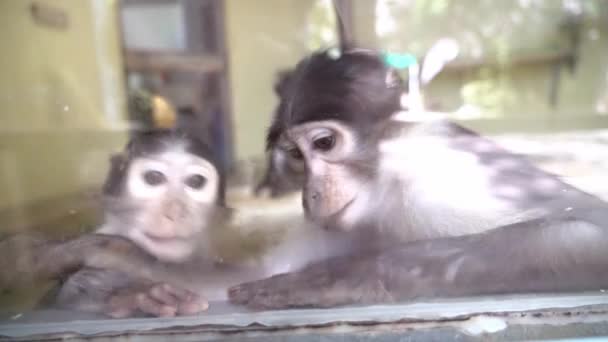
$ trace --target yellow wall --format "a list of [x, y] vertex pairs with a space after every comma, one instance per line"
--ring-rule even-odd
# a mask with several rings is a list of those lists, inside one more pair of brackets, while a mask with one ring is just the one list
[[[123, 146], [126, 136], [124, 126], [125, 95], [116, 1], [89, 0], [37, 1], [67, 12], [69, 24], [67, 30], [59, 30], [35, 23], [29, 10], [30, 0], [1, 0], [0, 5], [0, 20], [3, 24], [0, 36], [2, 47], [0, 70], [0, 178], [0, 209], [64, 197], [81, 191], [85, 188], [99, 184], [106, 170], [109, 151]], [[27, 218], [35, 214], [24, 212], [22, 218]]]
[[276, 73], [279, 69], [292, 67], [306, 52], [305, 31], [305, 18], [312, 1], [306, 0], [273, 0], [255, 1], [227, 0], [225, 4], [227, 44], [228, 44], [231, 92], [233, 103], [233, 113], [234, 135], [237, 158], [245, 158], [263, 153], [264, 147], [265, 131], [269, 124], [272, 111], [276, 103], [276, 99], [272, 89]]

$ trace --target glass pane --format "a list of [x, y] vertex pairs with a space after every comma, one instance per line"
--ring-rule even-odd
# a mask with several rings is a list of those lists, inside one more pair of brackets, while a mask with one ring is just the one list
[[[568, 294], [567, 299], [552, 296], [545, 306], [513, 306], [517, 312], [569, 306], [580, 298], [584, 305], [606, 305], [608, 232], [604, 213], [608, 213], [608, 62], [608, 2], [597, 0], [251, 0], [1, 0], [0, 5], [2, 56], [0, 66], [0, 323], [0, 331], [19, 331], [19, 324], [169, 316], [196, 317], [186, 325], [236, 319], [239, 327], [265, 319], [275, 325], [321, 324], [338, 322], [340, 315], [372, 322], [381, 314], [397, 322], [393, 312], [416, 311], [419, 301], [434, 301], [430, 308], [440, 314], [455, 296], [467, 310], [483, 301], [478, 296], [511, 296], [487, 312], [499, 312], [529, 295]], [[434, 315], [414, 318], [436, 322]], [[248, 283], [289, 272], [267, 281]]]

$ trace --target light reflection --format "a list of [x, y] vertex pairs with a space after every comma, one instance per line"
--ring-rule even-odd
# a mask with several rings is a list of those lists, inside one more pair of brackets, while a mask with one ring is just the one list
[[315, 50], [321, 48], [326, 48], [338, 43], [338, 38], [336, 30], [337, 23], [332, 2], [331, 0], [315, 0], [313, 5], [308, 14], [307, 33], [307, 45], [310, 50]]
[[[448, 104], [454, 112], [436, 113], [459, 120], [502, 119], [496, 126], [507, 131], [508, 125], [521, 120], [520, 128], [527, 129], [527, 125], [548, 126], [550, 140], [527, 134], [521, 135], [508, 146], [588, 191], [607, 195], [605, 178], [608, 168], [606, 145], [608, 135], [590, 131], [582, 131], [562, 136], [553, 132], [569, 124], [592, 127], [588, 117], [608, 114], [608, 75], [605, 61], [595, 61], [605, 48], [602, 29], [594, 21], [598, 15], [587, 10], [604, 6], [602, 2], [568, 0], [564, 1], [520, 0], [505, 5], [495, 1], [405, 1], [377, 0], [375, 6], [375, 22], [365, 22], [359, 17], [355, 26], [359, 29], [368, 25], [380, 49], [423, 54], [437, 38], [449, 34], [454, 41], [452, 47], [439, 52], [434, 60], [424, 61], [421, 82], [427, 83], [438, 75], [436, 82], [422, 90], [426, 99], [438, 99]], [[76, 76], [87, 73], [74, 68], [78, 60], [63, 61], [49, 71], [48, 79], [35, 79], [29, 84], [11, 84], [0, 92], [0, 99], [7, 109], [0, 148], [0, 188], [4, 190], [3, 203], [17, 206], [15, 223], [30, 223], [35, 213], [21, 206], [33, 201], [32, 188], [42, 189], [56, 180], [52, 175], [53, 170], [35, 174], [31, 171], [56, 161], [71, 164], [64, 178], [82, 180], [101, 179], [105, 170], [109, 147], [96, 151], [82, 143], [78, 153], [66, 158], [67, 144], [52, 148], [50, 139], [34, 140], [32, 136], [64, 126], [77, 130], [84, 127], [100, 130], [111, 126], [126, 128], [127, 124], [121, 121], [123, 91], [120, 68], [105, 65], [113, 33], [111, 21], [105, 22], [113, 12], [110, 8], [102, 9], [103, 2], [93, 2], [96, 60], [100, 82], [83, 82]], [[271, 73], [280, 67], [273, 61], [243, 54], [245, 50], [238, 40], [227, 41], [230, 58], [225, 67], [236, 75], [228, 85], [233, 91], [230, 103], [241, 103], [243, 93], [233, 90], [254, 83], [253, 100], [246, 105], [234, 106], [231, 113], [239, 152], [253, 140], [263, 136], [267, 123], [265, 115], [270, 113], [275, 102], [260, 100], [257, 93], [271, 93]], [[512, 65], [512, 58], [522, 52], [544, 53], [551, 50], [559, 39], [554, 30], [563, 13], [562, 9], [570, 13], [589, 15], [585, 25], [592, 25], [582, 37], [582, 64], [576, 74], [562, 74], [561, 102], [564, 106], [553, 110], [547, 109], [542, 95], [550, 60], [534, 64]], [[449, 199], [468, 206], [487, 205], [482, 194], [468, 190], [480, 188], [483, 181], [468, 173], [466, 166], [477, 161], [462, 155], [451, 160], [454, 176], [469, 180], [460, 184], [436, 181], [432, 178], [447, 170], [426, 158], [434, 149], [435, 141], [418, 141], [416, 151], [402, 151], [397, 141], [381, 145], [383, 153], [392, 154], [385, 167], [396, 171], [415, 162], [432, 164], [426, 187], [420, 192], [432, 197], [440, 185], [453, 188]], [[335, 19], [330, 0], [318, 0], [303, 14], [301, 23], [271, 23], [272, 29], [252, 27], [248, 33], [256, 48], [284, 55], [295, 50], [293, 42], [273, 32], [298, 24], [298, 40], [306, 29], [310, 50], [336, 44]], [[243, 218], [249, 220], [258, 215], [294, 217], [301, 214], [300, 195], [295, 195], [288, 204], [262, 206], [259, 199], [231, 200]], [[435, 119], [430, 113], [405, 112], [397, 119], [403, 122], [416, 122]], [[473, 66], [441, 69], [443, 64], [457, 56]], [[497, 187], [496, 191], [507, 197], [523, 196], [520, 191], [507, 187]], [[498, 54], [497, 49], [505, 59], [500, 67], [484, 64]], [[252, 62], [255, 67], [237, 68], [239, 64], [229, 65], [235, 60]], [[88, 90], [100, 86], [100, 100], [94, 100]], [[38, 107], [30, 109], [26, 103], [48, 103], [44, 112]], [[35, 69], [26, 62], [11, 61], [11, 66]], [[550, 190], [555, 186], [550, 181], [531, 185]], [[41, 114], [40, 120], [21, 120], [29, 113]], [[513, 161], [498, 162], [498, 168], [513, 168]], [[487, 153], [491, 146], [478, 144], [474, 149]], [[35, 40], [26, 35], [20, 39], [25, 46]], [[50, 151], [57, 152], [57, 157], [40, 161]], [[154, 98], [157, 107], [169, 107], [159, 98]], [[173, 42], [179, 47], [185, 42], [179, 37]], [[248, 105], [259, 103], [265, 112]], [[27, 144], [36, 145], [37, 149], [25, 150]], [[105, 113], [107, 121], [97, 117], [97, 113]], [[81, 211], [72, 209], [68, 214], [75, 215]], [[26, 160], [31, 156], [36, 157], [36, 163]], [[63, 70], [58, 76], [51, 70]], [[92, 120], [85, 122], [90, 112]], [[260, 7], [268, 6], [262, 1]]]
[[[412, 191], [421, 198], [424, 203], [433, 203], [439, 205], [448, 203], [456, 205], [456, 209], [466, 211], [482, 210], [492, 208], [500, 208], [505, 204], [489, 193], [487, 189], [494, 189], [490, 186], [494, 173], [476, 166], [481, 162], [473, 155], [465, 152], [457, 153], [448, 153], [444, 141], [435, 137], [422, 136], [411, 138], [399, 138], [382, 142], [379, 149], [383, 156], [381, 169], [390, 172], [400, 174], [402, 170], [408, 169], [419, 182]], [[447, 171], [445, 165], [451, 165]]]
[[392, 14], [390, 5], [395, 2], [391, 0], [377, 0], [376, 3], [375, 14], [376, 18], [375, 23], [375, 31], [378, 36], [382, 37], [393, 33], [397, 31], [397, 26], [396, 21]]

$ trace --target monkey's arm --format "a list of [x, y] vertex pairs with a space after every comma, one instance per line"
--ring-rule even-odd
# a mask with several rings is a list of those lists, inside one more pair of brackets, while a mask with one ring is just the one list
[[62, 284], [51, 304], [56, 307], [67, 309], [97, 313], [107, 313], [110, 309], [109, 305], [112, 294], [126, 287], [135, 286], [136, 282], [125, 273], [110, 270], [87, 268], [83, 268], [72, 275]]
[[114, 269], [129, 273], [134, 272], [138, 275], [144, 277], [154, 273], [153, 267], [159, 268], [164, 267], [156, 263], [154, 258], [125, 238], [118, 236], [95, 234], [87, 234], [71, 240], [61, 241], [56, 241], [34, 234], [19, 234], [3, 239], [0, 243], [0, 289], [12, 288], [42, 280], [59, 279], [85, 266]]
[[[410, 243], [398, 248], [365, 255], [332, 259], [311, 265], [298, 272], [279, 275], [270, 278], [233, 287], [229, 292], [231, 301], [255, 308], [273, 309], [291, 307], [326, 307], [359, 303], [365, 304], [394, 302], [420, 297], [473, 295], [522, 292], [589, 290], [598, 290], [608, 285], [608, 228], [597, 225], [597, 220], [586, 221], [573, 214], [549, 219], [535, 220], [495, 229], [486, 233], [461, 237], [439, 239]], [[592, 216], [598, 213], [588, 212]]]
[[62, 285], [53, 301], [52, 305], [60, 308], [74, 310], [97, 313], [102, 313], [115, 318], [121, 318], [135, 316], [144, 314], [162, 317], [197, 313], [206, 309], [208, 305], [206, 301], [189, 291], [175, 287], [169, 284], [131, 276], [125, 273], [103, 269], [84, 268], [71, 276]]
[[206, 309], [206, 301], [189, 291], [174, 287], [161, 281], [154, 282], [153, 279], [167, 279], [171, 273], [171, 266], [161, 263], [127, 239], [117, 235], [87, 234], [68, 241], [54, 241], [44, 237], [32, 234], [20, 234], [0, 240], [0, 289], [14, 288], [44, 280], [67, 278], [53, 302], [62, 308], [107, 314], [114, 317], [125, 317], [143, 313], [158, 316], [167, 316], [199, 312]]

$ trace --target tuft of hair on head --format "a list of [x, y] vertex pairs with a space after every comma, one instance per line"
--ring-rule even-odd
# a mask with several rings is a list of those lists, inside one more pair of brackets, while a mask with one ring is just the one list
[[396, 71], [386, 64], [381, 54], [373, 50], [353, 48], [344, 51], [337, 59], [326, 50], [317, 51], [298, 63], [283, 88], [278, 108], [273, 121], [267, 132], [266, 146], [268, 150], [275, 145], [282, 133], [291, 126], [313, 121], [335, 120], [359, 127], [372, 125], [389, 117], [401, 110], [401, 97], [405, 89], [405, 84]]
[[191, 133], [186, 130], [173, 128], [167, 129], [163, 128], [134, 131], [131, 137], [121, 153], [115, 154], [110, 157], [110, 168], [102, 188], [103, 194], [109, 196], [120, 196], [123, 189], [128, 169], [132, 160], [141, 157], [158, 154], [178, 146], [186, 152], [209, 161], [216, 169], [220, 177], [220, 183], [218, 189], [218, 204], [225, 205], [225, 183], [224, 170], [221, 170], [213, 152], [211, 148], [205, 140], [200, 135]]
[[212, 150], [206, 141], [200, 135], [196, 135], [182, 129], [158, 129], [135, 132], [126, 147], [125, 152], [130, 156], [139, 156], [149, 154], [159, 153], [167, 149], [177, 145], [182, 145], [187, 152], [215, 163]]
[[285, 70], [281, 70], [277, 73], [273, 89], [274, 89], [276, 95], [280, 98], [284, 95], [287, 89], [289, 82], [292, 78], [294, 69], [287, 69]]

